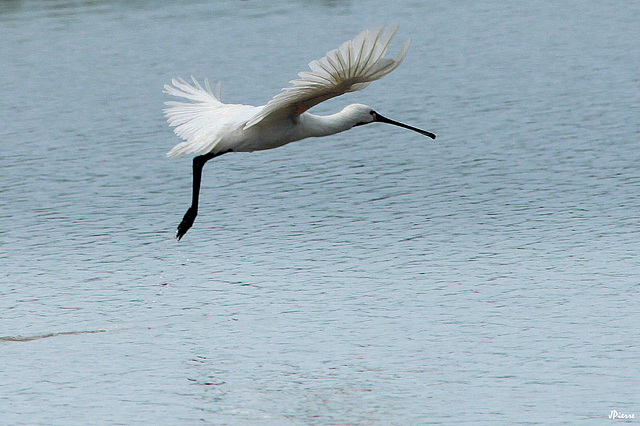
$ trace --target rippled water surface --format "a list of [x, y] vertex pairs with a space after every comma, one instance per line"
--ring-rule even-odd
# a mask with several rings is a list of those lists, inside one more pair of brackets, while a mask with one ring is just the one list
[[[640, 414], [638, 327], [640, 276], [640, 51], [638, 27], [640, 8], [627, 2], [505, 2], [297, 1], [285, 3], [261, 1], [188, 2], [10, 1], [0, 3], [0, 57], [3, 79], [0, 107], [0, 313], [0, 424], [228, 424], [233, 425], [374, 424], [605, 424], [611, 411]], [[314, 59], [366, 28], [400, 21], [399, 38], [412, 37], [410, 52], [400, 69], [366, 90], [324, 103], [315, 112], [332, 113], [351, 101], [369, 104], [382, 114], [438, 133], [437, 141], [379, 123], [322, 139], [301, 141], [269, 152], [225, 155], [205, 167], [199, 218], [181, 242], [172, 236], [191, 199], [190, 159], [168, 160], [163, 154], [179, 141], [164, 122], [162, 86], [176, 76], [221, 79], [226, 102], [263, 104]]]

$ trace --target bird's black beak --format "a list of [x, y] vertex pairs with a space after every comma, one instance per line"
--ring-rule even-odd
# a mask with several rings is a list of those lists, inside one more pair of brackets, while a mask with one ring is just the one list
[[424, 130], [419, 129], [415, 127], [404, 124], [387, 118], [375, 112], [373, 113], [374, 121], [379, 122], [390, 124], [411, 130], [412, 130], [433, 139], [437, 138], [435, 134]]

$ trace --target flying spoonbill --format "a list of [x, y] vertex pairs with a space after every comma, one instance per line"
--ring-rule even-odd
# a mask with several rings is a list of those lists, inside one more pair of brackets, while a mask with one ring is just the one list
[[362, 32], [352, 40], [345, 42], [337, 49], [329, 51], [324, 58], [308, 63], [311, 70], [298, 73], [300, 79], [291, 80], [292, 86], [285, 88], [265, 105], [257, 106], [221, 103], [220, 82], [213, 93], [208, 80], [204, 79], [204, 87], [192, 76], [193, 86], [181, 79], [172, 79], [172, 85], [163, 86], [169, 95], [184, 98], [191, 102], [168, 101], [164, 111], [170, 126], [175, 126], [174, 132], [184, 140], [167, 153], [167, 157], [178, 157], [190, 154], [198, 154], [193, 159], [193, 180], [192, 203], [178, 227], [176, 238], [180, 240], [192, 225], [197, 215], [202, 168], [208, 160], [229, 152], [247, 152], [276, 148], [304, 138], [332, 135], [360, 125], [376, 122], [386, 123], [412, 130], [434, 139], [435, 134], [384, 117], [366, 105], [352, 104], [332, 115], [320, 116], [309, 113], [308, 109], [328, 99], [350, 92], [360, 90], [396, 69], [403, 60], [408, 50], [409, 40], [405, 42], [396, 59], [385, 58], [388, 47], [398, 28], [397, 24], [385, 30], [384, 26]]

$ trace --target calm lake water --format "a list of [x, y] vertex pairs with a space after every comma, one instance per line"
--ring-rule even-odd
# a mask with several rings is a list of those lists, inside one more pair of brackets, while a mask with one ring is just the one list
[[[0, 425], [134, 424], [209, 425], [607, 424], [612, 410], [640, 417], [640, 394], [638, 330], [640, 326], [640, 7], [634, 2], [481, 2], [296, 0], [291, 2], [7, 1], [0, 3], [0, 61], [3, 79], [0, 107], [0, 314]], [[227, 155], [206, 164], [199, 218], [180, 243], [172, 237], [190, 201], [191, 167], [189, 159], [169, 160], [163, 156], [178, 140], [164, 121], [162, 86], [176, 76], [223, 80], [223, 101], [262, 105], [310, 62], [366, 28], [396, 21], [402, 24], [393, 53], [408, 36], [413, 44], [402, 67], [366, 90], [320, 104], [315, 113], [331, 113], [352, 102], [367, 103], [384, 115], [437, 133], [436, 142], [396, 127], [374, 124], [327, 138], [297, 142], [269, 152]]]

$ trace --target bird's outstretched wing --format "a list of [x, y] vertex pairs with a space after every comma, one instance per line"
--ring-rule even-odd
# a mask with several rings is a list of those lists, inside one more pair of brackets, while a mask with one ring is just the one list
[[308, 63], [311, 70], [298, 73], [300, 78], [290, 81], [294, 85], [284, 89], [270, 101], [253, 117], [245, 125], [246, 129], [266, 119], [297, 115], [326, 100], [349, 92], [363, 89], [372, 82], [385, 76], [397, 68], [403, 60], [409, 47], [409, 40], [406, 41], [396, 59], [384, 58], [391, 41], [400, 25], [395, 25], [385, 30], [384, 26], [362, 32], [355, 38], [342, 44], [339, 48], [329, 52], [321, 59]]
[[170, 95], [186, 99], [191, 102], [168, 101], [164, 103], [169, 107], [164, 111], [170, 125], [175, 127], [174, 132], [185, 141], [178, 144], [166, 154], [170, 157], [178, 157], [189, 154], [203, 154], [213, 151], [223, 135], [240, 126], [255, 114], [256, 107], [243, 105], [225, 104], [220, 101], [220, 82], [215, 89], [215, 94], [206, 78], [204, 87], [200, 85], [196, 79], [192, 77], [193, 86], [181, 79], [172, 79], [172, 85], [165, 85], [165, 92]]

